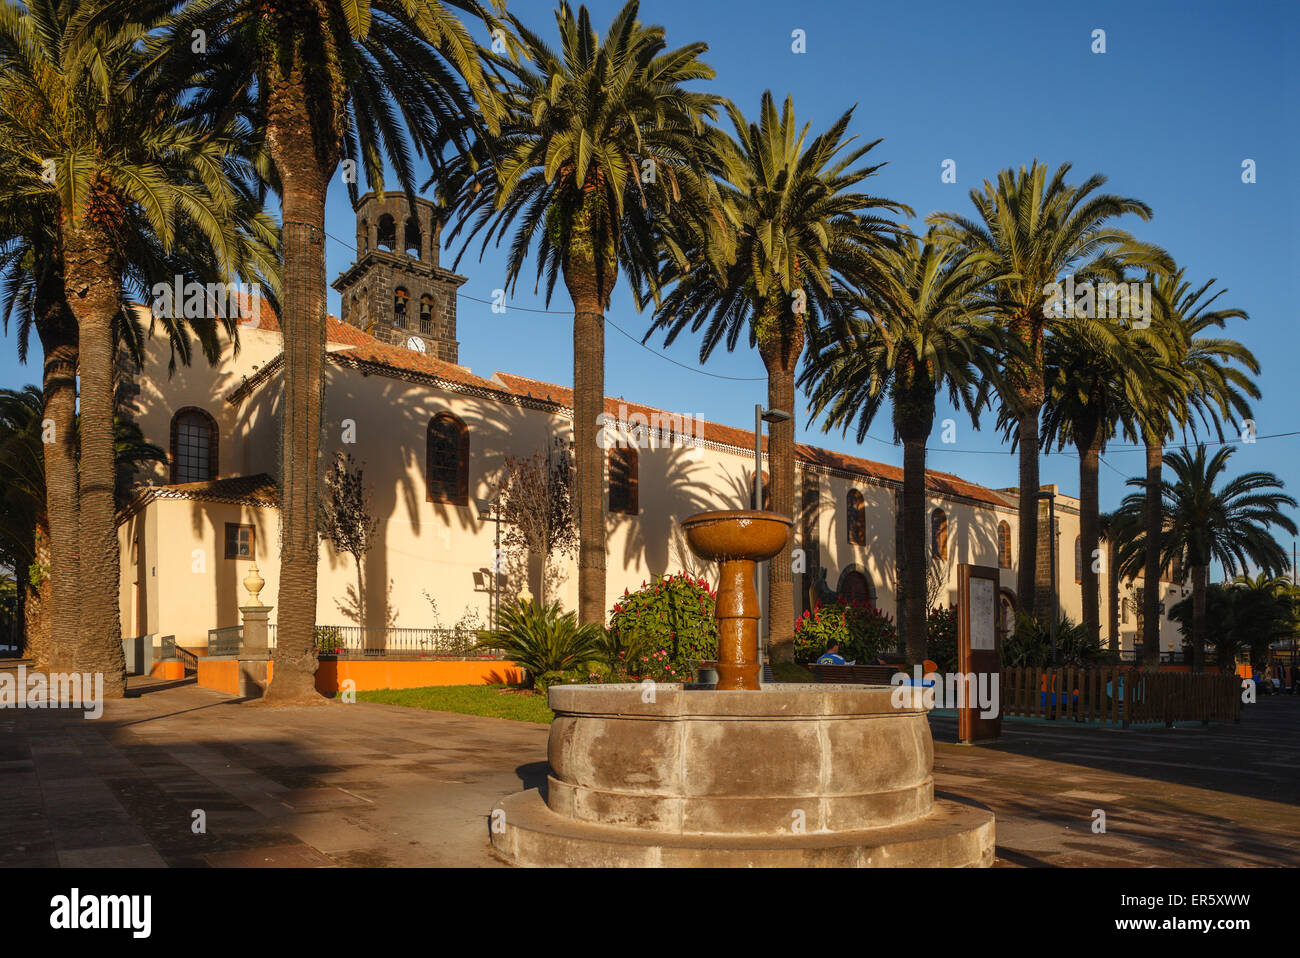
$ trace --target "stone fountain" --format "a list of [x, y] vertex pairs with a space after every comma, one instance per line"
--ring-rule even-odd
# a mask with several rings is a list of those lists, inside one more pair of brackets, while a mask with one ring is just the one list
[[896, 708], [894, 688], [882, 686], [759, 683], [757, 596], [753, 584], [754, 564], [780, 552], [790, 535], [791, 519], [768, 511], [702, 512], [683, 523], [692, 550], [719, 565], [718, 611], [719, 643], [717, 687], [669, 684], [553, 686], [548, 701], [556, 716], [548, 741], [548, 786], [507, 796], [491, 814], [490, 829], [494, 851], [511, 863], [540, 866], [984, 866], [992, 864], [995, 828], [991, 812], [933, 797], [933, 747], [925, 709], [918, 696]]

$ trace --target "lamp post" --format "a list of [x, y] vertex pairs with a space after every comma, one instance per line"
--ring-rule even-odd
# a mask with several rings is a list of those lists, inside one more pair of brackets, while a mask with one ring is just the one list
[[[766, 409], [760, 404], [756, 404], [754, 438], [755, 458], [754, 509], [763, 510], [762, 445], [763, 423], [773, 424], [792, 420], [792, 413], [776, 409]], [[755, 562], [756, 593], [759, 597], [760, 624], [767, 625], [761, 586], [765, 562]], [[771, 630], [760, 627], [760, 661], [766, 656], [768, 634]]]
[[491, 501], [476, 497], [475, 502], [481, 521], [495, 522], [495, 533], [494, 556], [490, 567], [489, 596], [489, 631], [494, 631], [498, 612], [499, 596], [498, 581], [501, 551], [500, 546], [501, 523], [505, 521], [500, 514], [500, 502], [499, 496]]
[[1056, 528], [1054, 509], [1055, 491], [1039, 491], [1036, 496], [1039, 501], [1046, 500], [1049, 504], [1049, 548], [1051, 575], [1052, 603], [1050, 625], [1050, 637], [1053, 668], [1057, 666], [1057, 622], [1058, 616], [1057, 571]]

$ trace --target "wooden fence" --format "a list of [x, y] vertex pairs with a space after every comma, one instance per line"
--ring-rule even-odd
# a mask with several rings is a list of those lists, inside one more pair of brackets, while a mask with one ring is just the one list
[[1109, 722], [1123, 725], [1164, 723], [1168, 727], [1179, 721], [1239, 721], [1241, 705], [1241, 680], [1232, 674], [1152, 672], [1124, 667], [1083, 668], [1069, 667], [1052, 669], [1034, 668], [1003, 668], [1001, 688], [1001, 707], [1003, 716], [1021, 716], [1089, 722]]

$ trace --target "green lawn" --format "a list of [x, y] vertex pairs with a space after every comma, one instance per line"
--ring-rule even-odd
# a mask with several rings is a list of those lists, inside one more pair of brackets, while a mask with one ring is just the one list
[[544, 724], [552, 724], [555, 714], [547, 707], [545, 695], [522, 693], [513, 687], [502, 685], [465, 685], [363, 691], [357, 693], [358, 700], [448, 712], [500, 718]]

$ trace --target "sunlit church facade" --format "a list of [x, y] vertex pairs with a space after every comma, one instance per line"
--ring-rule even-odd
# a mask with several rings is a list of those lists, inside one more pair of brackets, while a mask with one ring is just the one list
[[[523, 555], [498, 558], [499, 530], [477, 504], [496, 495], [508, 457], [527, 457], [571, 440], [572, 390], [504, 371], [483, 377], [458, 364], [456, 292], [465, 279], [441, 267], [437, 211], [421, 201], [412, 215], [403, 197], [366, 195], [357, 204], [357, 259], [333, 282], [342, 299], [342, 319], [328, 319], [324, 456], [347, 452], [362, 466], [378, 528], [363, 566], [365, 625], [372, 629], [449, 627], [459, 620], [488, 623], [493, 599], [543, 591], [539, 563]], [[133, 503], [121, 514], [121, 615], [124, 635], [175, 635], [179, 645], [203, 647], [210, 630], [237, 625], [249, 595], [242, 584], [254, 560], [264, 580], [260, 601], [277, 605], [279, 519], [275, 488], [279, 468], [283, 362], [279, 325], [271, 311], [263, 308], [213, 366], [201, 361], [168, 375], [167, 343], [153, 339], [143, 369], [132, 374], [129, 411], [148, 439], [168, 452], [168, 462], [140, 475]], [[752, 507], [754, 462], [753, 432], [623, 400], [606, 399], [607, 604], [657, 575], [685, 570], [711, 575], [686, 549], [679, 522], [701, 510]], [[795, 469], [795, 548], [803, 551], [794, 584], [796, 616], [827, 591], [873, 602], [886, 613], [896, 614], [901, 468], [800, 444]], [[931, 472], [928, 476], [927, 531], [930, 550], [947, 580], [939, 601], [955, 601], [958, 563], [1000, 568], [1004, 622], [1011, 623], [1016, 602], [1017, 491], [985, 488], [951, 474]], [[322, 543], [319, 560], [317, 623], [324, 625], [358, 625], [354, 559]], [[1078, 500], [1057, 493], [1055, 561], [1061, 611], [1076, 622], [1081, 616]], [[1140, 583], [1122, 582], [1116, 621], [1111, 621], [1105, 568], [1101, 580], [1102, 640], [1117, 634], [1124, 650], [1140, 635]], [[545, 586], [547, 596], [577, 608], [576, 556], [564, 557]], [[1162, 614], [1161, 649], [1172, 650], [1179, 641], [1177, 627]], [[1185, 594], [1182, 583], [1159, 583], [1165, 610]], [[1040, 527], [1044, 564], [1050, 556], [1045, 502]], [[665, 428], [648, 439], [646, 424]]]

